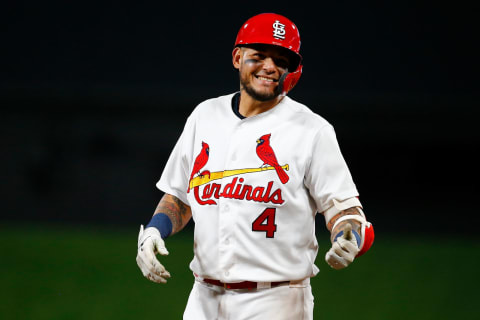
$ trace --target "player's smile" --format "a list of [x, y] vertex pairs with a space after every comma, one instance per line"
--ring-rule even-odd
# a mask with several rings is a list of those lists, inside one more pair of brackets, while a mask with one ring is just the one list
[[256, 97], [259, 101], [265, 100], [269, 100], [275, 98], [276, 94], [276, 89], [278, 85], [278, 80], [274, 78], [268, 76], [260, 75], [252, 73], [249, 81], [243, 81], [242, 83], [245, 89], [250, 95]]
[[275, 79], [259, 75], [254, 75], [255, 78], [259, 80], [259, 82], [263, 85], [277, 85], [275, 84], [279, 81], [276, 79]]
[[265, 94], [272, 95], [272, 93], [276, 92], [276, 89], [278, 85], [278, 80], [274, 79], [274, 78], [261, 75], [255, 75], [254, 73], [254, 82], [256, 82], [251, 85], [256, 89], [253, 89], [260, 93], [261, 92]]

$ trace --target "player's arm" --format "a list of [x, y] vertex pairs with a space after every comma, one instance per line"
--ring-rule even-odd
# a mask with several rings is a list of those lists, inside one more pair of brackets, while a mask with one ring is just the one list
[[184, 228], [191, 218], [192, 216], [191, 208], [176, 197], [169, 194], [165, 194], [161, 199], [158, 204], [154, 214], [155, 215], [164, 213], [170, 219], [172, 226], [171, 233], [168, 235], [172, 235], [178, 232]]
[[335, 269], [341, 269], [347, 267], [357, 257], [365, 253], [372, 245], [374, 237], [373, 227], [371, 223], [367, 222], [360, 203], [357, 198], [351, 198], [342, 202], [334, 201], [334, 206], [324, 213], [327, 223], [327, 228], [331, 233], [332, 248], [327, 253], [325, 259], [330, 266]]
[[165, 255], [169, 254], [165, 246], [164, 239], [184, 228], [192, 216], [190, 207], [186, 205], [173, 195], [165, 194], [160, 201], [151, 220], [145, 229], [141, 224], [138, 240], [138, 248], [136, 261], [144, 276], [150, 280], [159, 283], [166, 283], [166, 279], [170, 278], [170, 274], [160, 262], [156, 259], [156, 254]]

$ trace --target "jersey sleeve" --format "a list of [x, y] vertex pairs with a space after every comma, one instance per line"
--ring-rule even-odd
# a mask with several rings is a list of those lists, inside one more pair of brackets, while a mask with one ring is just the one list
[[191, 115], [187, 120], [183, 131], [171, 153], [160, 178], [156, 185], [158, 189], [168, 194], [170, 194], [180, 199], [184, 203], [189, 205], [187, 198], [187, 192], [189, 180], [189, 172], [188, 151], [193, 142], [193, 120]]
[[321, 128], [317, 133], [312, 142], [312, 151], [310, 163], [306, 171], [305, 182], [306, 186], [315, 202], [318, 212], [323, 212], [328, 209], [333, 205], [333, 198], [339, 201], [358, 196], [358, 192], [354, 183], [350, 172], [339, 147], [333, 127], [329, 124]]

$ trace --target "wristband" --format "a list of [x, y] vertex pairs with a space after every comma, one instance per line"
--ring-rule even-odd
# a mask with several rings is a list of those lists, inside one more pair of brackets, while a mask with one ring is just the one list
[[151, 227], [153, 227], [157, 229], [160, 233], [162, 239], [165, 239], [171, 234], [172, 230], [172, 223], [170, 219], [166, 214], [162, 213], [159, 213], [155, 214], [147, 225], [146, 228]]

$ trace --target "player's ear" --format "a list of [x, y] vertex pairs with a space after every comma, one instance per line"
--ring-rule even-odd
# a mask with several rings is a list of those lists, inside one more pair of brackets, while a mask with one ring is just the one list
[[240, 68], [240, 64], [241, 56], [242, 51], [240, 47], [235, 47], [232, 53], [232, 62], [235, 69], [239, 69]]

